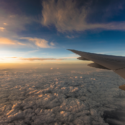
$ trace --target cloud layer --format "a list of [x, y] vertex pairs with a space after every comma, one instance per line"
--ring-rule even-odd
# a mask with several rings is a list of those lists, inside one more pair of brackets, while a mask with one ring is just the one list
[[38, 61], [51, 60], [57, 60], [58, 61], [63, 60], [67, 60], [76, 59], [78, 57], [68, 57], [54, 58], [37, 58], [39, 57], [30, 58], [16, 57], [6, 57], [4, 58], [5, 60], [9, 58], [10, 59], [24, 60], [25, 62], [25, 60], [30, 61]]
[[18, 59], [23, 60], [33, 61], [42, 60], [40, 61], [48, 60], [64, 60], [60, 58], [61, 59], [51, 58], [20, 58]]
[[98, 72], [93, 72], [83, 71], [83, 69], [76, 70], [72, 69], [64, 72], [63, 69], [28, 69], [24, 70], [24, 69], [20, 70], [16, 69], [15, 70], [9, 69], [4, 69], [0, 71], [0, 80], [1, 78], [0, 87], [0, 125], [9, 125], [13, 124], [18, 125], [20, 124], [25, 125], [29, 124], [34, 125], [39, 125], [43, 124], [54, 125], [62, 124], [85, 125], [83, 124], [92, 125], [108, 125], [108, 123], [118, 125], [124, 125], [125, 121], [124, 118], [125, 112], [124, 99], [125, 95], [124, 91], [118, 89], [118, 85], [123, 84], [124, 80], [120, 79], [120, 77], [115, 74], [111, 72], [106, 72], [102, 71]]
[[79, 3], [75, 0], [57, 0], [50, 0], [52, 1], [46, 0], [46, 1], [44, 0], [42, 4], [43, 7], [42, 14], [43, 17], [42, 22], [43, 25], [46, 26], [54, 25], [57, 29], [57, 30], [61, 32], [72, 31], [83, 31], [91, 29], [97, 29], [114, 30], [125, 30], [125, 22], [118, 22], [100, 23], [87, 23], [87, 18], [89, 14], [92, 10], [91, 11], [92, 2], [91, 0], [87, 2], [85, 2], [83, 6], [79, 7], [78, 4]]

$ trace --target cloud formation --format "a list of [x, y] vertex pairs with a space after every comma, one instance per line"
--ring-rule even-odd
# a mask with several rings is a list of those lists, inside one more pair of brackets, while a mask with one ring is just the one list
[[26, 25], [31, 24], [33, 22], [37, 22], [39, 21], [35, 18], [24, 15], [18, 14], [13, 14], [13, 15], [8, 11], [7, 13], [5, 8], [5, 11], [4, 9], [0, 9], [2, 10], [2, 13], [0, 13], [0, 37], [8, 37], [12, 38], [13, 36], [13, 38], [18, 37], [18, 33], [21, 31], [25, 31], [27, 30]]
[[1, 18], [0, 23], [0, 25], [3, 27], [0, 27], [1, 30], [5, 30], [6, 28], [6, 32], [10, 32], [11, 31], [12, 32], [13, 30], [13, 32], [21, 30], [26, 30], [25, 25], [28, 24], [29, 24], [34, 20], [30, 18], [32, 17], [27, 17], [23, 15], [18, 16], [20, 15], [6, 15], [5, 17], [4, 13], [2, 14], [0, 13]]
[[87, 23], [87, 21], [86, 20], [91, 10], [92, 2], [91, 0], [87, 2], [85, 2], [83, 6], [79, 7], [77, 1], [75, 0], [54, 0], [48, 1], [50, 0], [44, 0], [42, 3], [43, 8], [42, 13], [43, 18], [42, 19], [42, 23], [44, 26], [48, 26], [53, 25], [57, 28], [57, 30], [61, 32], [72, 31], [83, 31], [93, 29], [97, 29], [114, 30], [125, 30], [125, 22], [118, 22], [100, 23]]
[[26, 40], [34, 42], [36, 45], [37, 46], [41, 48], [53, 48], [54, 47], [54, 43], [52, 42], [49, 43], [49, 42], [44, 39], [37, 38], [25, 37], [20, 38], [22, 39], [26, 39]]
[[51, 60], [58, 60], [56, 61], [61, 60], [65, 60], [76, 59], [78, 57], [68, 57], [54, 58], [37, 58], [39, 57], [30, 58], [16, 57], [7, 57], [5, 58], [9, 58], [21, 60], [34, 61], [38, 61]]
[[26, 45], [15, 40], [7, 39], [9, 38], [0, 37], [0, 44], [5, 45]]
[[39, 60], [43, 61], [44, 60], [65, 60], [60, 58], [59, 59], [53, 58], [20, 58], [18, 59], [23, 60], [34, 61]]
[[[34, 125], [39, 125], [43, 124], [52, 125], [64, 124], [83, 125], [85, 124], [90, 125], [106, 125], [111, 124], [120, 125], [124, 125], [125, 122], [124, 117], [125, 113], [124, 108], [124, 99], [125, 95], [124, 91], [118, 89], [118, 84], [123, 84], [125, 80], [123, 80], [118, 76], [112, 72], [102, 72], [104, 71], [96, 72], [91, 72], [87, 75], [87, 71], [83, 71], [83, 69], [76, 70], [72, 69], [69, 72], [68, 69], [64, 71], [60, 69], [56, 70], [50, 70], [50, 72], [46, 72], [47, 69], [43, 70], [44, 69], [33, 69], [6, 69], [0, 70], [1, 85], [0, 90], [0, 124], [3, 125], [15, 124], [16, 125], [22, 124], [23, 125], [29, 124]], [[110, 81], [110, 84], [107, 83]]]
[[4, 32], [3, 31], [6, 29], [4, 27], [0, 27], [0, 31]]

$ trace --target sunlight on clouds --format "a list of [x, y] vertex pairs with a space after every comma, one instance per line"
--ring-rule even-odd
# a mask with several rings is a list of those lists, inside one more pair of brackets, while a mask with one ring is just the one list
[[53, 58], [20, 58], [18, 59], [23, 60], [34, 61], [38, 61], [51, 60], [64, 60], [60, 58], [59, 59]]
[[40, 62], [47, 64], [45, 63], [49, 63], [50, 65], [50, 63], [61, 64], [66, 63], [66, 64], [70, 63], [74, 64], [72, 63], [83, 63], [81, 64], [85, 63], [83, 62], [76, 60], [77, 57], [68, 57], [54, 58], [43, 58], [42, 57], [40, 58], [38, 57], [28, 58], [21, 57], [11, 56], [15, 54], [13, 52], [5, 51], [1, 52], [3, 51], [0, 52], [1, 54], [0, 63], [42, 63]]
[[53, 48], [54, 47], [54, 43], [52, 41], [49, 46], [49, 42], [44, 39], [37, 38], [25, 37], [20, 38], [22, 39], [26, 39], [26, 40], [34, 42], [36, 45], [37, 46], [41, 48]]
[[49, 44], [48, 46], [48, 41], [47, 41], [43, 39], [34, 39], [36, 43], [37, 46], [41, 48], [50, 48]]
[[[124, 117], [125, 113], [124, 108], [125, 101], [122, 99], [125, 97], [125, 93], [119, 91], [118, 86], [124, 83], [124, 80], [120, 79], [117, 75], [111, 72], [107, 72], [101, 71], [91, 70], [85, 67], [75, 67], [75, 65], [72, 65], [73, 68], [64, 66], [60, 66], [60, 69], [56, 71], [57, 65], [53, 67], [48, 66], [45, 68], [41, 65], [35, 69], [36, 65], [32, 65], [27, 68], [23, 68], [19, 69], [21, 65], [19, 65], [19, 68], [12, 69], [12, 68], [7, 69], [7, 67], [0, 72], [1, 83], [0, 92], [1, 101], [1, 105], [0, 109], [1, 113], [0, 121], [1, 125], [26, 125], [27, 123], [31, 125], [75, 125], [109, 125], [107, 124], [124, 125]], [[94, 77], [96, 80], [89, 79]], [[106, 83], [110, 81], [110, 85]], [[82, 77], [82, 79], [79, 78]]]
[[9, 25], [7, 23], [3, 23], [5, 25]]
[[17, 16], [15, 15], [9, 15], [10, 18], [15, 18]]
[[82, 31], [92, 29], [97, 29], [97, 28], [109, 30], [125, 30], [125, 21], [121, 22], [117, 22], [101, 23], [90, 23], [88, 24], [86, 20], [89, 13], [90, 12], [92, 11], [90, 6], [92, 5], [91, 1], [87, 1], [83, 6], [79, 8], [76, 1], [70, 0], [51, 0], [52, 1], [46, 0], [46, 1], [44, 0], [42, 3], [43, 8], [42, 13], [43, 18], [41, 23], [45, 26], [55, 25], [58, 31], [62, 32], [69, 31]]
[[26, 45], [17, 41], [6, 38], [2, 37], [0, 37], [0, 44], [13, 45], [18, 45], [16, 44], [21, 45]]
[[[14, 63], [19, 61], [19, 59], [13, 55], [15, 55], [15, 52], [10, 51], [8, 50], [9, 51], [5, 50], [0, 50], [0, 63]], [[13, 45], [13, 44], [12, 43], [12, 45]]]
[[30, 17], [23, 15], [17, 15], [19, 14], [15, 15], [10, 15], [8, 11], [8, 14], [6, 13], [4, 9], [3, 10], [2, 9], [3, 13], [0, 13], [0, 32], [4, 32], [3, 36], [1, 33], [0, 35], [1, 37], [6, 35], [9, 36], [14, 36], [12, 35], [16, 36], [17, 35], [17, 31], [27, 30], [26, 29], [26, 27], [24, 27], [28, 24], [30, 24], [30, 23], [35, 21], [37, 19], [32, 19], [34, 18]]
[[0, 63], [15, 63], [19, 62], [18, 58], [11, 58], [7, 57], [9, 58], [5, 57], [6, 58], [2, 57], [4, 58], [0, 58]]
[[0, 51], [1, 55], [0, 56], [0, 63], [14, 63], [19, 62], [19, 59], [16, 57], [11, 57], [12, 54], [13, 56], [13, 52], [9, 51]]
[[16, 42], [11, 40], [7, 38], [0, 38], [0, 44], [16, 44]]
[[4, 27], [0, 27], [0, 31], [4, 32], [3, 31], [6, 29]]
[[50, 45], [54, 46], [55, 45], [52, 41], [50, 44]]

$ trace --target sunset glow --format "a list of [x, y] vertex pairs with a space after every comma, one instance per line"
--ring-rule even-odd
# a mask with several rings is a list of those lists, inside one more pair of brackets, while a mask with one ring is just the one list
[[[77, 56], [66, 49], [74, 49], [83, 51], [100, 53], [116, 55], [125, 55], [124, 48], [125, 44], [124, 40], [125, 22], [123, 17], [124, 11], [123, 4], [118, 3], [118, 5], [115, 10], [114, 8], [116, 4], [112, 4], [107, 2], [99, 3], [94, 4], [93, 2], [81, 2], [75, 1], [70, 0], [66, 1], [60, 0], [56, 4], [54, 0], [52, 2], [43, 0], [42, 1], [38, 0], [37, 2], [31, 1], [26, 3], [30, 6], [23, 6], [24, 2], [18, 2], [15, 4], [11, 3], [11, 5], [7, 2], [1, 0], [0, 5], [0, 9], [2, 10], [0, 14], [0, 63], [13, 63], [18, 62], [16, 63], [20, 63], [47, 62], [67, 62], [71, 60], [76, 63]], [[102, 7], [102, 10], [99, 10], [98, 6]], [[107, 12], [110, 15], [105, 16]], [[111, 8], [113, 9], [108, 9], [107, 6]], [[103, 7], [103, 3], [106, 3]], [[44, 61], [41, 59], [44, 58]], [[12, 8], [16, 8], [15, 10]], [[62, 60], [59, 58], [63, 58]], [[36, 58], [36, 60], [33, 59]]]
[[125, 76], [125, 67], [124, 63], [125, 57], [118, 57], [121, 56], [125, 56], [125, 0], [0, 0], [0, 125], [125, 125], [125, 90], [124, 92]]

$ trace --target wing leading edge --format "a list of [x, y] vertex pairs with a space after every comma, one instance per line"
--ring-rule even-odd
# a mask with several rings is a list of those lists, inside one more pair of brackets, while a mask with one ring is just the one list
[[[98, 68], [112, 70], [123, 78], [125, 79], [125, 57], [119, 56], [115, 56], [107, 55], [99, 54], [84, 52], [75, 50], [67, 49], [69, 50], [81, 56], [82, 57], [77, 58], [81, 60], [93, 61], [94, 63], [89, 64], [87, 65], [93, 67]], [[125, 90], [125, 85], [121, 85], [123, 86], [119, 86], [120, 89]]]

